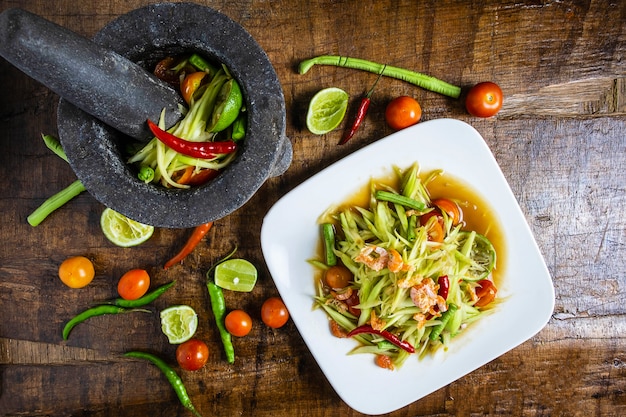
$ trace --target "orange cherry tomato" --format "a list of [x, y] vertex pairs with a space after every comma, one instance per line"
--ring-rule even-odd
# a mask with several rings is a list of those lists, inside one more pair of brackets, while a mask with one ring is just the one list
[[207, 74], [206, 72], [202, 71], [198, 71], [190, 74], [186, 76], [181, 84], [180, 90], [183, 97], [186, 102], [190, 104], [194, 93], [200, 86], [203, 79]]
[[441, 210], [441, 212], [445, 212], [451, 220], [453, 225], [459, 224], [462, 220], [462, 213], [457, 203], [449, 199], [443, 198], [439, 198], [432, 201], [432, 204]]
[[[420, 223], [423, 227], [428, 225], [428, 230], [427, 232], [429, 241], [440, 243], [443, 242], [444, 238], [443, 217], [438, 209], [434, 209], [420, 217]], [[430, 221], [431, 217], [436, 217], [436, 221]]]
[[350, 270], [346, 267], [342, 265], [334, 265], [326, 270], [324, 277], [325, 282], [328, 287], [336, 289], [340, 289], [344, 288], [348, 286], [350, 281], [354, 279], [353, 275]]
[[123, 299], [130, 300], [135, 300], [146, 294], [150, 285], [150, 278], [148, 272], [142, 269], [132, 269], [124, 274], [120, 279], [117, 287], [118, 293]]
[[176, 358], [179, 365], [182, 369], [190, 371], [195, 371], [203, 367], [207, 362], [209, 355], [209, 350], [207, 345], [203, 341], [196, 339], [191, 339], [179, 345], [176, 350]]
[[287, 309], [284, 303], [280, 298], [276, 297], [269, 297], [263, 304], [261, 310], [261, 317], [263, 322], [268, 326], [272, 328], [279, 328], [286, 324], [289, 318], [289, 314]]
[[421, 117], [422, 113], [421, 107], [417, 101], [411, 97], [407, 96], [401, 96], [394, 99], [387, 105], [385, 113], [385, 118], [388, 125], [395, 130], [400, 130], [418, 123]]
[[495, 115], [501, 109], [503, 102], [503, 95], [502, 91], [498, 85], [492, 82], [481, 82], [472, 87], [468, 93], [465, 104], [466, 105], [467, 112], [476, 117], [486, 118]]
[[252, 326], [252, 319], [245, 311], [241, 310], [232, 310], [225, 318], [225, 326], [228, 332], [234, 336], [241, 337], [245, 336], [250, 333]]
[[492, 281], [487, 279], [484, 279], [477, 282], [477, 286], [475, 290], [478, 300], [474, 305], [477, 307], [484, 307], [493, 302], [496, 296], [497, 291], [496, 287]]
[[71, 288], [82, 288], [89, 284], [93, 279], [95, 275], [95, 272], [93, 264], [89, 259], [83, 256], [76, 256], [67, 259], [61, 263], [58, 272], [60, 280], [66, 285]]

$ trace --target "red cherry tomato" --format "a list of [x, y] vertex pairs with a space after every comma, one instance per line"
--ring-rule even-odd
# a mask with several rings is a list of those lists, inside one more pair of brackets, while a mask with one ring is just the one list
[[474, 305], [477, 307], [484, 307], [491, 303], [496, 298], [497, 289], [492, 281], [484, 279], [477, 282], [478, 286], [476, 288], [476, 294], [479, 299]]
[[179, 365], [183, 370], [194, 371], [200, 369], [205, 365], [208, 359], [209, 353], [208, 347], [204, 342], [197, 339], [191, 339], [179, 345], [176, 350], [176, 358]]
[[150, 278], [148, 272], [142, 269], [134, 269], [125, 273], [119, 280], [117, 288], [120, 297], [127, 300], [135, 300], [145, 295], [149, 288], [150, 284]]
[[287, 309], [284, 303], [280, 298], [276, 297], [269, 297], [263, 304], [261, 310], [261, 317], [263, 322], [268, 326], [272, 328], [279, 328], [286, 324], [289, 318], [289, 314]]
[[411, 97], [405, 96], [401, 96], [394, 99], [387, 105], [385, 113], [385, 118], [388, 125], [395, 130], [400, 130], [418, 123], [421, 117], [422, 113], [421, 107], [417, 101]]
[[498, 85], [492, 82], [481, 82], [470, 89], [466, 98], [466, 109], [472, 116], [485, 118], [493, 116], [501, 109], [503, 102], [503, 95], [502, 91]]
[[232, 310], [225, 318], [225, 326], [228, 332], [234, 336], [241, 337], [245, 336], [250, 333], [252, 326], [252, 319], [247, 313], [242, 310]]

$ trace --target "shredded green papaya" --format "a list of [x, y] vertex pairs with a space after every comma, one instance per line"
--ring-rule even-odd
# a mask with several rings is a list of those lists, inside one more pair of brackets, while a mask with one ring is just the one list
[[[326, 312], [328, 317], [349, 333], [366, 324], [376, 330], [372, 335], [362, 331], [355, 337], [361, 344], [350, 353], [365, 353], [390, 356], [395, 369], [399, 368], [412, 354], [374, 333], [387, 331], [403, 343], [410, 344], [420, 358], [443, 347], [485, 313], [492, 310], [491, 305], [480, 307], [475, 306], [481, 296], [481, 280], [491, 279], [495, 265], [496, 255], [494, 247], [486, 237], [472, 230], [463, 230], [463, 224], [455, 225], [445, 214], [431, 215], [438, 209], [431, 203], [427, 184], [441, 172], [436, 171], [422, 178], [418, 163], [405, 170], [395, 169], [399, 178], [398, 189], [374, 181], [370, 184], [371, 194], [369, 207], [337, 205], [340, 209], [329, 210], [321, 217], [326, 224], [332, 220], [335, 230], [334, 243], [324, 242], [334, 248], [335, 262], [348, 268], [353, 273], [353, 280], [342, 293], [349, 291], [358, 293], [358, 305], [350, 306], [333, 289], [327, 288], [321, 280], [317, 287], [315, 304]], [[311, 264], [323, 271], [330, 266], [324, 260], [312, 260]], [[435, 227], [443, 228], [443, 236], [432, 234]]]

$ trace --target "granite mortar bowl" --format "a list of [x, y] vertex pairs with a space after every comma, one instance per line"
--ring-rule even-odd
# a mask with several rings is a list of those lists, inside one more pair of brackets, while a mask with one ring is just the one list
[[112, 21], [96, 34], [93, 41], [150, 70], [163, 57], [194, 52], [226, 65], [241, 87], [248, 116], [246, 137], [237, 157], [220, 175], [205, 185], [186, 189], [170, 189], [140, 181], [132, 167], [126, 163], [127, 156], [122, 150], [130, 138], [64, 100], [60, 100], [57, 113], [59, 136], [73, 170], [89, 192], [103, 204], [137, 221], [157, 227], [178, 228], [191, 227], [225, 217], [245, 204], [258, 190], [268, 178], [282, 174], [290, 166], [292, 154], [291, 143], [285, 135], [285, 106], [283, 93], [276, 74], [266, 54], [246, 30], [228, 17], [208, 7], [187, 3], [161, 3], [137, 9]]

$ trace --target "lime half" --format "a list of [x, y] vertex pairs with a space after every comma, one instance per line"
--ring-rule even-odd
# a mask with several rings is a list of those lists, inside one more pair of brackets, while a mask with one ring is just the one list
[[243, 103], [243, 98], [241, 90], [237, 82], [233, 78], [224, 84], [219, 94], [217, 103], [211, 117], [211, 122], [207, 129], [210, 132], [218, 132], [224, 130], [234, 122], [238, 116]]
[[146, 225], [130, 219], [123, 215], [109, 208], [105, 208], [101, 216], [101, 228], [105, 236], [114, 244], [121, 247], [129, 247], [138, 245], [144, 242], [150, 238], [154, 231], [154, 226]]
[[161, 311], [160, 315], [163, 334], [164, 333], [171, 344], [180, 344], [190, 339], [196, 332], [198, 324], [197, 314], [193, 308], [187, 305], [175, 305], [167, 308]]
[[257, 280], [257, 269], [252, 263], [244, 259], [230, 259], [218, 264], [215, 269], [214, 276], [215, 284], [222, 288], [229, 290], [243, 292], [251, 292], [255, 285]]
[[337, 128], [342, 121], [345, 115], [348, 103], [349, 96], [344, 90], [334, 87], [323, 89], [314, 95], [310, 102], [306, 118], [307, 127], [311, 133], [318, 134], [325, 134]]

